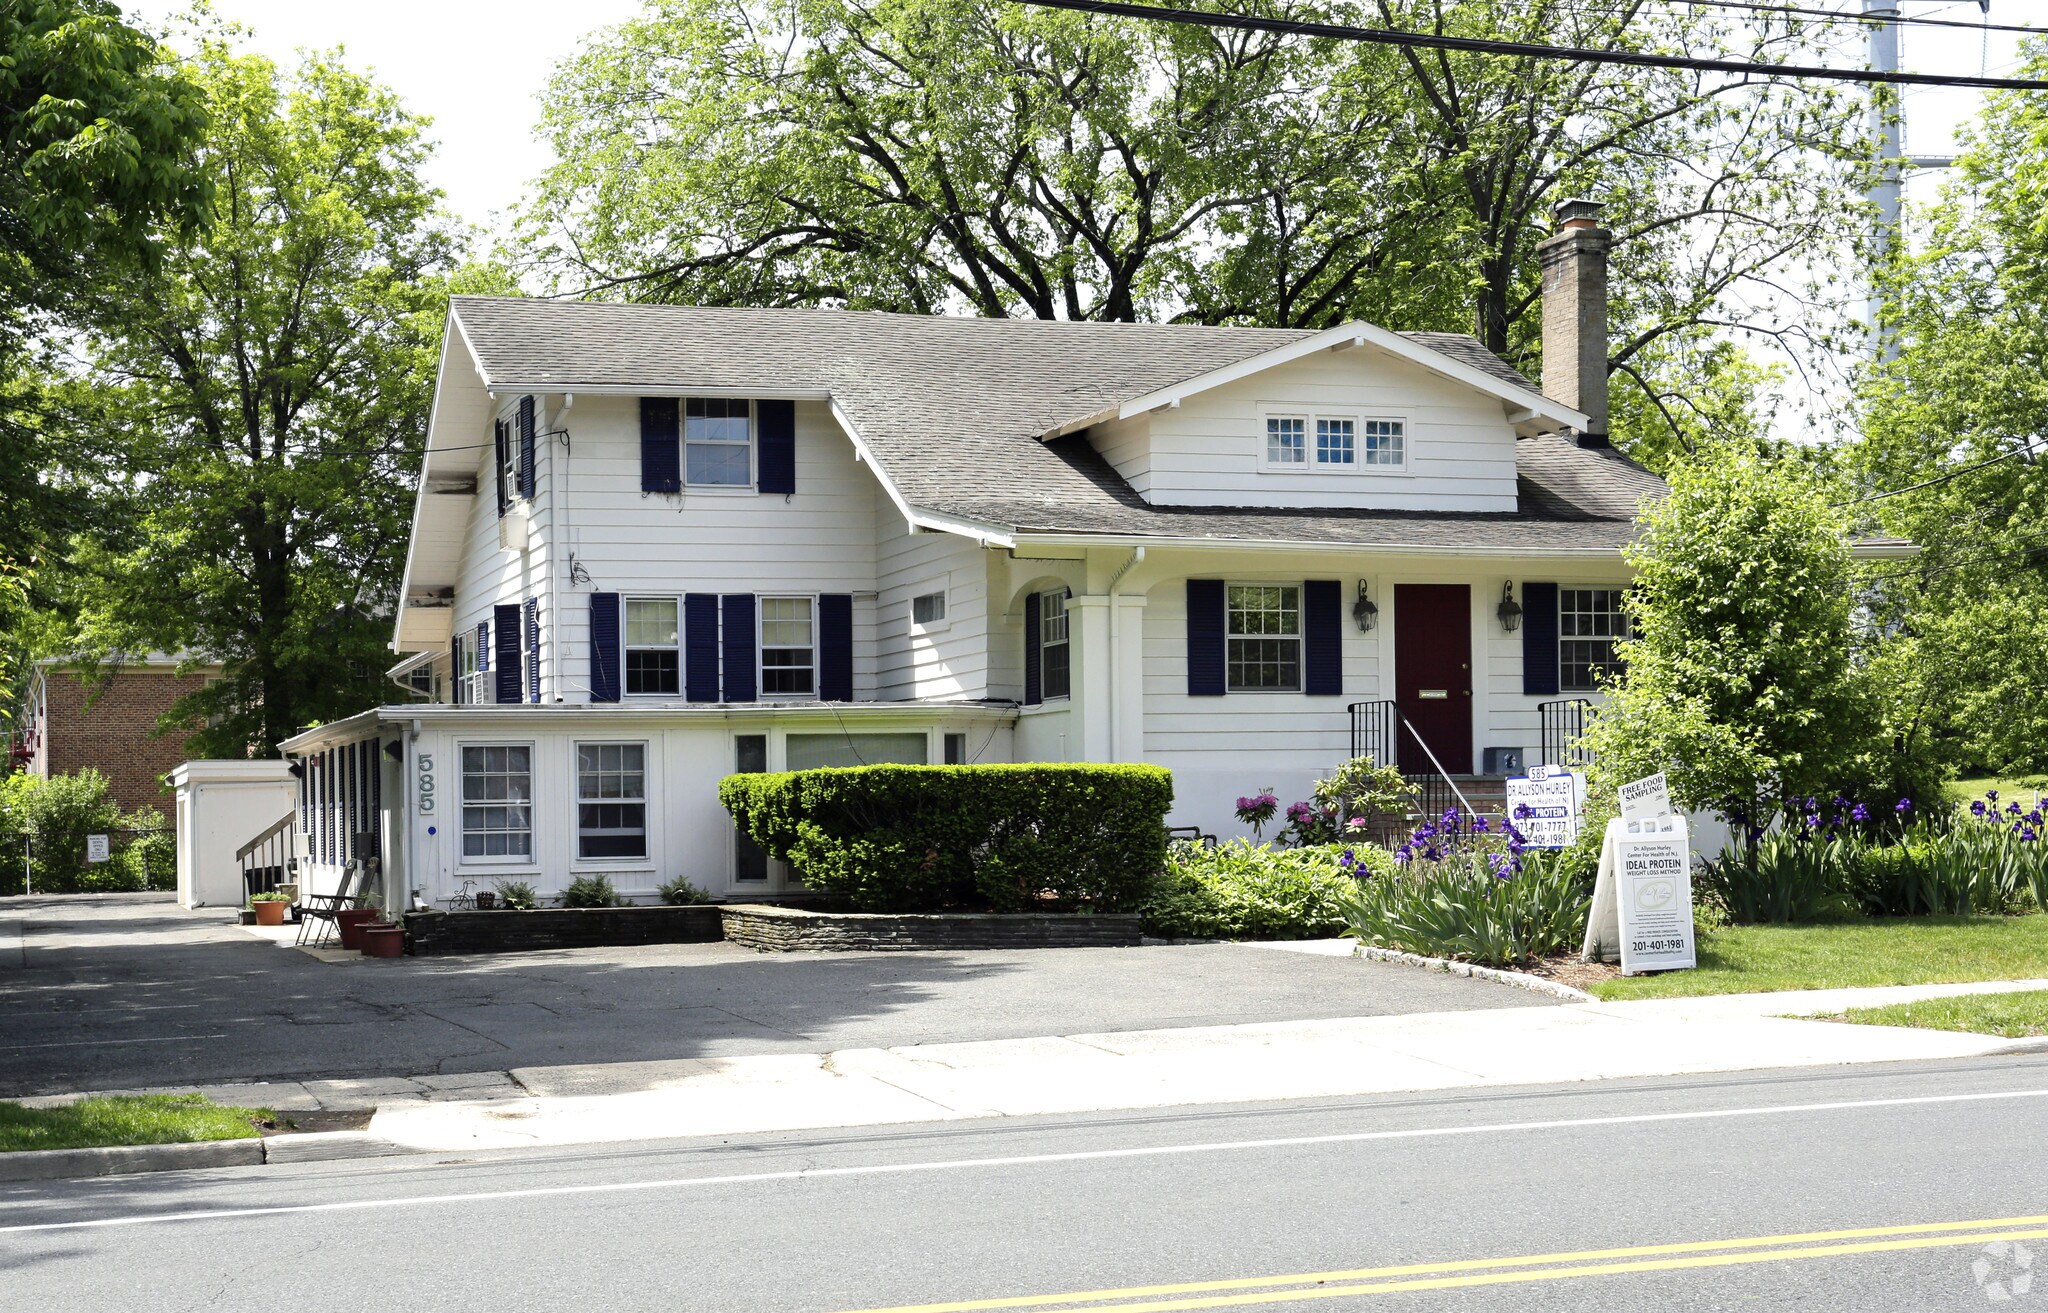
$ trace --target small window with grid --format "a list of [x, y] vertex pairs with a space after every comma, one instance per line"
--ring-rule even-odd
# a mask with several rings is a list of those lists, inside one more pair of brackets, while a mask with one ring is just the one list
[[1624, 665], [1617, 655], [1616, 643], [1628, 636], [1623, 589], [1558, 589], [1559, 620], [1559, 663], [1561, 688], [1572, 691], [1596, 691], [1621, 674]]
[[1266, 422], [1266, 463], [1273, 466], [1294, 467], [1305, 466], [1307, 458], [1306, 450], [1307, 418], [1302, 416], [1268, 416]]
[[578, 858], [641, 858], [647, 855], [645, 745], [636, 743], [578, 743]]
[[1298, 585], [1229, 585], [1227, 591], [1227, 687], [1232, 691], [1298, 691], [1301, 674], [1301, 591]]
[[1405, 421], [1389, 419], [1367, 419], [1362, 422], [1363, 452], [1363, 464], [1370, 467], [1397, 468], [1405, 466]]
[[1316, 461], [1319, 466], [1353, 467], [1356, 459], [1356, 421], [1348, 418], [1328, 418], [1318, 417], [1315, 422], [1316, 430]]
[[625, 656], [624, 689], [627, 694], [676, 696], [680, 691], [680, 652], [678, 642], [678, 604], [675, 598], [627, 598], [625, 605]]
[[1042, 594], [1040, 624], [1042, 693], [1045, 698], [1061, 698], [1071, 696], [1071, 650], [1067, 589], [1057, 589]]
[[532, 854], [531, 747], [527, 745], [475, 745], [462, 748], [462, 838], [464, 859], [529, 860]]
[[760, 689], [764, 696], [796, 697], [811, 696], [815, 690], [815, 654], [812, 598], [765, 598], [760, 599]]

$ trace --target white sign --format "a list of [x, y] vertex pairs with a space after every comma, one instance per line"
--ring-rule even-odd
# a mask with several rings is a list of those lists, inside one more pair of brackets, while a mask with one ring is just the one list
[[1619, 960], [1623, 974], [1691, 968], [1697, 965], [1690, 880], [1691, 852], [1685, 819], [1667, 815], [1640, 821], [1612, 820], [1606, 829], [1583, 953], [1587, 959]]
[[1644, 820], [1674, 814], [1665, 773], [1660, 772], [1646, 778], [1620, 785], [1618, 792], [1622, 819], [1626, 821]]
[[88, 834], [87, 839], [87, 861], [91, 864], [105, 863], [110, 860], [110, 840], [107, 834]]
[[[1527, 777], [1512, 777], [1505, 781], [1505, 803], [1508, 819], [1530, 847], [1553, 849], [1569, 847], [1577, 838], [1584, 799], [1584, 777], [1582, 773], [1545, 766], [1531, 768]], [[1524, 805], [1529, 809], [1526, 817], [1520, 813]]]

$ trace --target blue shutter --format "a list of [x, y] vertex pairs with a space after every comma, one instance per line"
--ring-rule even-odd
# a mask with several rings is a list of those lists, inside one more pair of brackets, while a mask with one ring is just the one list
[[1339, 581], [1311, 580], [1303, 584], [1304, 692], [1309, 695], [1338, 695], [1342, 693], [1342, 593]]
[[460, 683], [460, 645], [459, 638], [451, 640], [450, 653], [450, 673], [447, 701], [452, 704], [460, 701], [461, 694]]
[[1526, 695], [1553, 696], [1560, 692], [1558, 586], [1554, 583], [1523, 583], [1523, 690]]
[[823, 701], [853, 701], [853, 637], [852, 596], [847, 594], [824, 594], [818, 600], [819, 640], [818, 660], [819, 696]]
[[1186, 619], [1188, 694], [1192, 696], [1223, 696], [1226, 692], [1226, 587], [1224, 581], [1212, 579], [1189, 579], [1186, 583], [1187, 615]]
[[757, 698], [756, 659], [756, 604], [754, 594], [729, 594], [721, 597], [722, 611], [723, 700], [727, 702], [753, 702]]
[[617, 593], [593, 593], [590, 600], [591, 667], [590, 674], [591, 701], [603, 703], [617, 703], [620, 699], [620, 599]]
[[1024, 701], [1026, 705], [1037, 705], [1043, 702], [1042, 640], [1043, 636], [1041, 594], [1034, 592], [1026, 597], [1024, 616]]
[[521, 700], [521, 607], [515, 603], [494, 606], [493, 613], [495, 675], [494, 692], [498, 704], [518, 704]]
[[476, 669], [481, 672], [488, 672], [491, 668], [490, 625], [486, 622], [479, 622], [475, 634], [476, 656]]
[[716, 703], [719, 699], [719, 620], [717, 595], [689, 594], [684, 599], [684, 690], [687, 701]]
[[540, 683], [540, 664], [538, 608], [537, 599], [530, 598], [524, 603], [525, 617], [526, 670], [527, 701], [532, 704], [539, 704], [541, 700]]
[[794, 402], [789, 400], [760, 400], [756, 405], [758, 424], [757, 476], [759, 493], [793, 494], [795, 490], [795, 447]]
[[530, 500], [535, 497], [536, 479], [536, 427], [535, 398], [530, 395], [521, 397], [517, 412], [518, 438], [517, 484], [519, 496]]
[[497, 461], [492, 475], [495, 492], [497, 514], [502, 518], [510, 506], [510, 490], [505, 485], [503, 477], [510, 439], [507, 426], [502, 420], [494, 424], [494, 453]]
[[641, 489], [643, 493], [679, 493], [682, 487], [679, 418], [679, 404], [676, 398], [644, 397], [640, 399], [641, 415]]

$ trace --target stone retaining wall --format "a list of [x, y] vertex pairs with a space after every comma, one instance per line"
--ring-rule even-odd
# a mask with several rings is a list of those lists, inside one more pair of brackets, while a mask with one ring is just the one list
[[815, 911], [796, 907], [738, 904], [719, 907], [726, 940], [762, 951], [910, 950], [1136, 946], [1141, 942], [1140, 917], [1134, 914], [1005, 914], [977, 913], [891, 914]]
[[531, 910], [451, 911], [407, 912], [404, 918], [409, 953], [429, 955], [668, 943], [711, 942], [721, 938], [720, 908], [707, 905], [651, 905], [608, 908], [547, 908]]

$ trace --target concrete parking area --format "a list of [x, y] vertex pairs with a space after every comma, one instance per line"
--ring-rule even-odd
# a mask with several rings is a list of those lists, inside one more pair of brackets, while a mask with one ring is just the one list
[[423, 959], [326, 961], [256, 938], [219, 910], [184, 911], [165, 894], [0, 899], [0, 1097], [170, 1084], [448, 1074], [580, 1063], [638, 1062], [1490, 1008], [1542, 1008], [1557, 1000], [1500, 985], [1371, 962], [1229, 944], [943, 953], [762, 955], [719, 943]]

